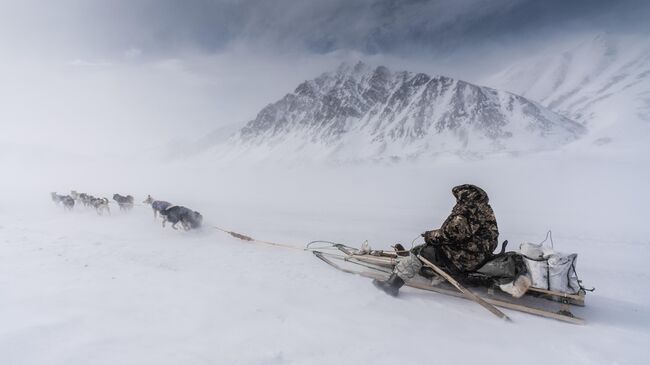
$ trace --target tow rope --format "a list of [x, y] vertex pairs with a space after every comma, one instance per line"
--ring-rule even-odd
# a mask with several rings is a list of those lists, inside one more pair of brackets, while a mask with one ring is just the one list
[[305, 251], [305, 248], [294, 245], [274, 242], [269, 241], [259, 240], [249, 236], [222, 228], [217, 226], [211, 225], [210, 227], [220, 231], [228, 234], [235, 238], [239, 239], [243, 241], [269, 245], [272, 246], [279, 247], [296, 250]]

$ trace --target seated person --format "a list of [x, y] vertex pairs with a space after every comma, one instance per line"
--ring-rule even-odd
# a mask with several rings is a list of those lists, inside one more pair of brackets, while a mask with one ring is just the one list
[[[373, 284], [380, 289], [393, 296], [397, 296], [400, 287], [404, 285], [405, 281], [420, 273], [422, 264], [416, 256], [420, 255], [445, 271], [456, 276], [464, 276], [475, 271], [480, 268], [493, 257], [493, 251], [497, 248], [498, 230], [496, 219], [487, 195], [482, 189], [474, 185], [464, 184], [453, 188], [452, 192], [457, 201], [450, 215], [441, 226], [441, 228], [423, 233], [425, 244], [414, 247], [410, 252], [408, 257], [400, 258], [391, 276], [385, 281], [374, 280]], [[522, 275], [522, 279], [501, 285], [501, 289], [515, 296], [522, 296], [530, 285], [530, 281], [527, 277]]]

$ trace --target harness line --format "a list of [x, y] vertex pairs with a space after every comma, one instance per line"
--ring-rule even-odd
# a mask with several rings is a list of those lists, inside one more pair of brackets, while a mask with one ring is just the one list
[[307, 249], [300, 247], [293, 245], [273, 242], [269, 241], [259, 240], [246, 235], [231, 231], [225, 229], [214, 225], [210, 225], [210, 227], [228, 234], [235, 238], [239, 239], [243, 241], [251, 242], [269, 245], [271, 246], [297, 250], [304, 251]]

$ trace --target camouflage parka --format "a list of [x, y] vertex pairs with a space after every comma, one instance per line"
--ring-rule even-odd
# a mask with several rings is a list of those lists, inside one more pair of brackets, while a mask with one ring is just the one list
[[498, 229], [496, 219], [487, 195], [481, 188], [468, 184], [453, 187], [452, 192], [457, 201], [450, 215], [439, 229], [423, 233], [427, 245], [435, 245], [437, 255], [443, 255], [447, 262], [452, 265], [460, 272], [470, 272], [475, 270], [489, 258], [498, 245]]

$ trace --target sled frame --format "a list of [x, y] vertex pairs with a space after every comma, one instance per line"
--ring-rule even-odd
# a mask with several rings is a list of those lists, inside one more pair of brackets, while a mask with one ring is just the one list
[[[321, 260], [338, 270], [348, 273], [379, 280], [385, 280], [392, 271], [388, 260], [382, 260], [382, 256], [362, 255], [339, 255], [317, 251], [313, 251], [313, 254]], [[556, 312], [547, 309], [539, 308], [506, 300], [502, 298], [498, 298], [496, 294], [492, 294], [490, 290], [486, 290], [486, 294], [483, 298], [487, 303], [499, 307], [547, 318], [558, 320], [563, 322], [581, 325], [585, 325], [585, 320], [581, 318], [574, 316], [570, 311], [569, 303], [561, 303], [560, 311]], [[452, 287], [448, 288], [437, 286], [433, 286], [429, 283], [421, 280], [410, 280], [404, 284], [410, 287], [464, 299], [468, 299], [466, 295]], [[355, 270], [343, 267], [334, 261], [338, 260], [358, 264], [362, 267], [373, 269], [373, 271], [361, 270]], [[372, 264], [379, 262], [380, 265]]]

